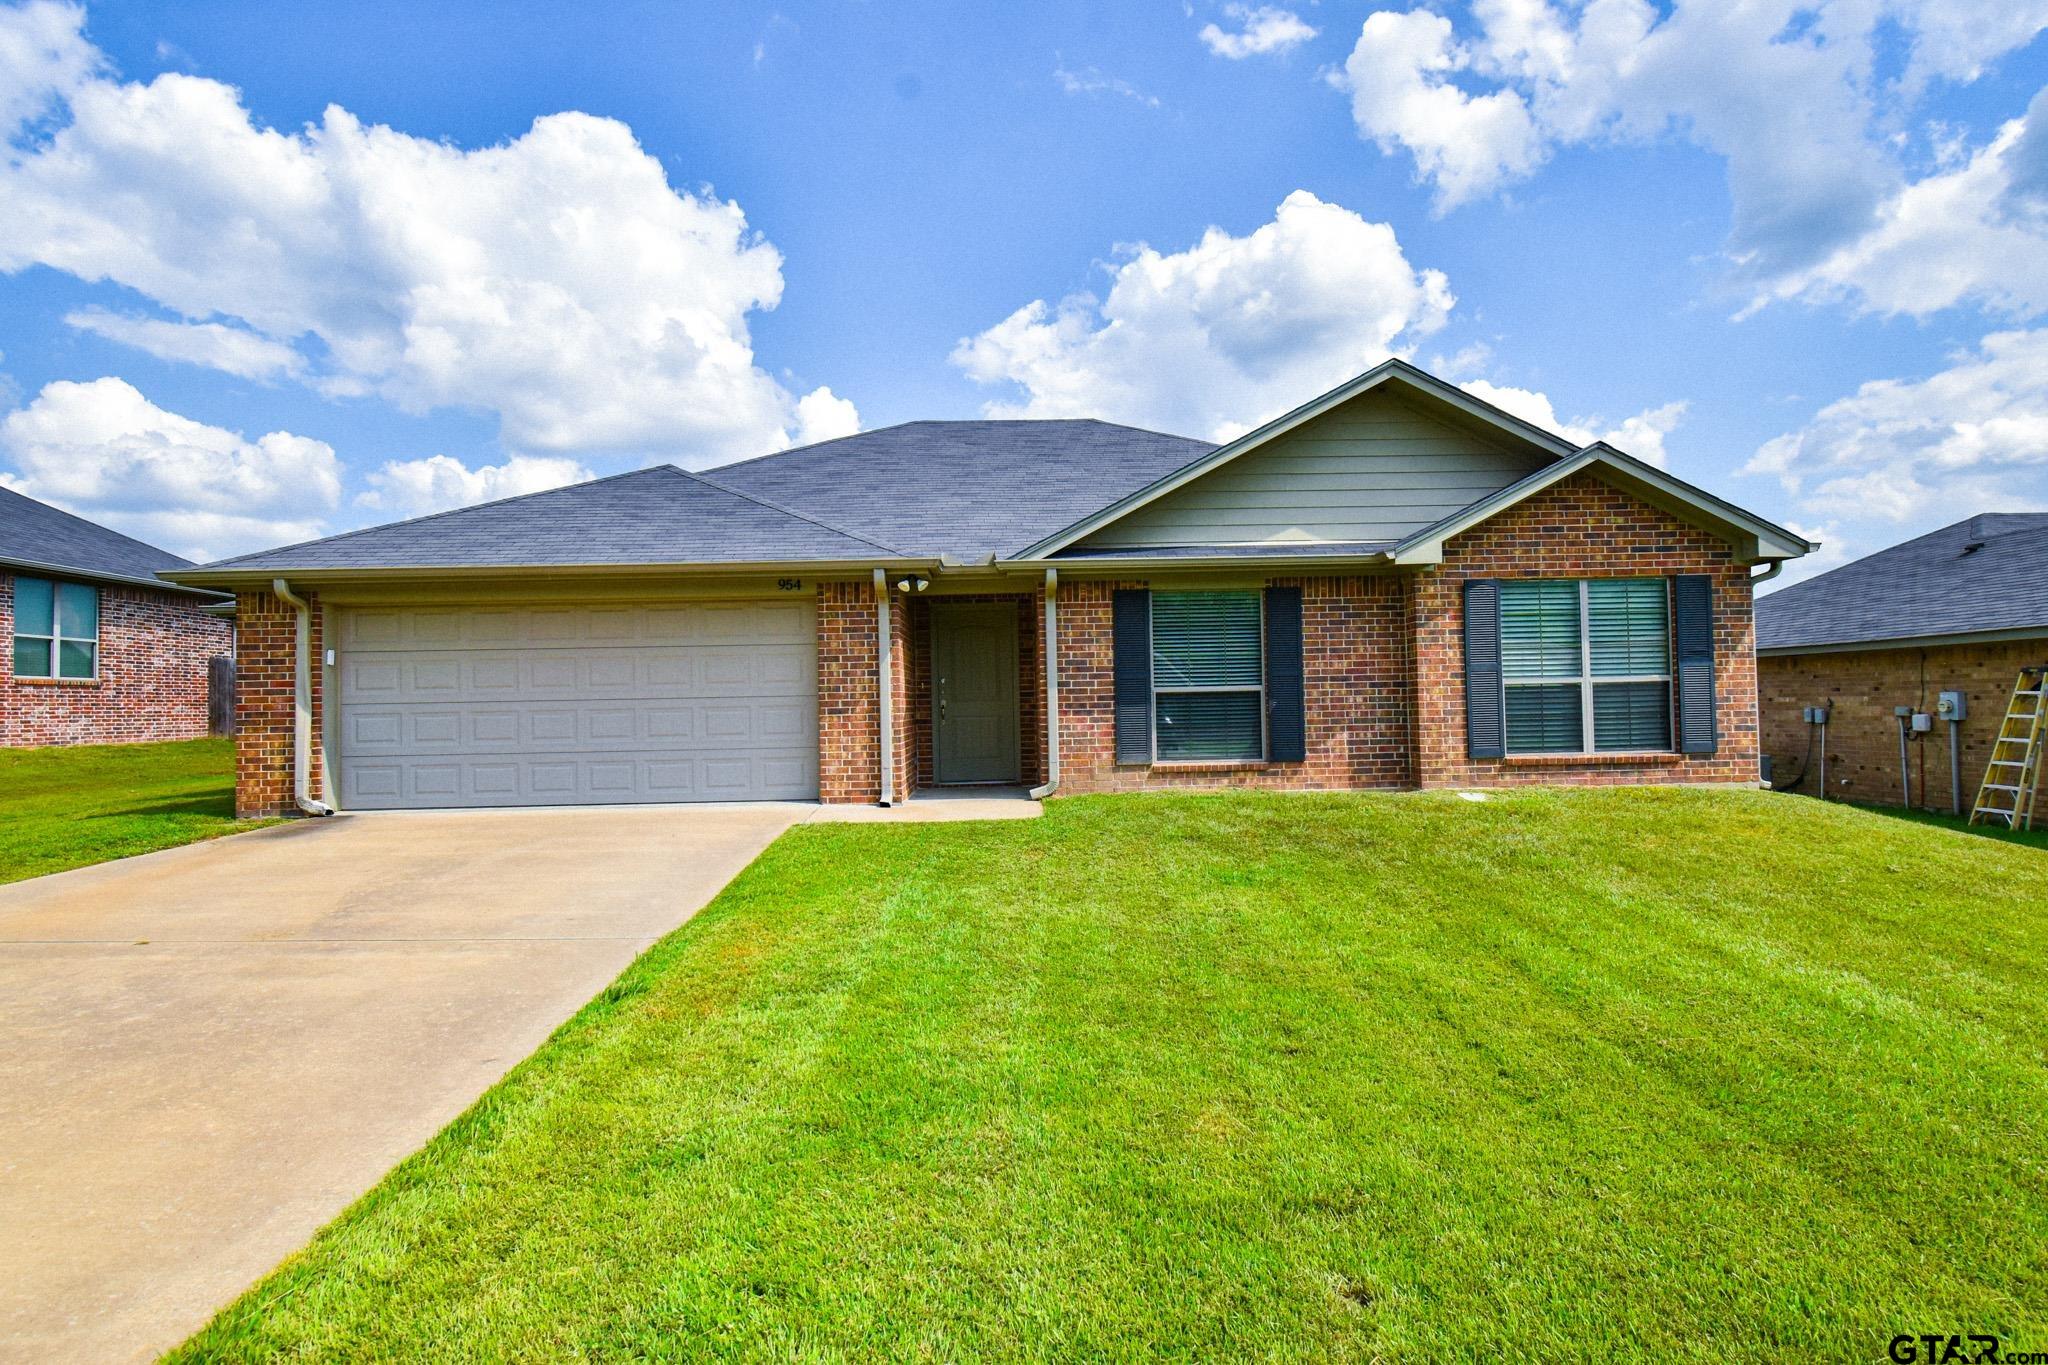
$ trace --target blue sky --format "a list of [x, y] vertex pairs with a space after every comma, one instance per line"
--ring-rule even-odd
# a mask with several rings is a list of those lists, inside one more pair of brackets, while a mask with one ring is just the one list
[[665, 459], [701, 467], [804, 439], [923, 417], [1091, 415], [1221, 439], [1397, 352], [1547, 424], [1616, 444], [1829, 542], [1823, 566], [1977, 511], [2048, 507], [2048, 100], [2048, 0], [1691, 4], [1482, 0], [1475, 6], [1166, 4], [979, 6], [937, 17], [928, 5], [298, 6], [0, 5], [0, 374], [0, 481], [189, 555], [214, 556]]

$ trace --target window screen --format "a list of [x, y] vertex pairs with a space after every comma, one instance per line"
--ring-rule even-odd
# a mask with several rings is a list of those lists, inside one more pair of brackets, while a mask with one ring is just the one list
[[1257, 760], [1264, 756], [1264, 676], [1260, 593], [1246, 592], [1155, 592], [1152, 596], [1153, 683], [1155, 691], [1155, 754], [1158, 760]]
[[1506, 689], [1506, 748], [1511, 753], [1669, 750], [1671, 746], [1670, 640], [1668, 586], [1664, 579], [1512, 580], [1500, 584], [1502, 670]]

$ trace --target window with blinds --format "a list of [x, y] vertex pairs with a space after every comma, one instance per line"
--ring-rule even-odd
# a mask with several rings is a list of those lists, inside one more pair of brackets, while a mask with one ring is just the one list
[[1670, 613], [1668, 585], [1662, 578], [1596, 580], [1508, 580], [1500, 585], [1501, 660], [1506, 692], [1505, 731], [1508, 753], [1632, 751], [1669, 750], [1672, 746]]
[[1155, 754], [1158, 761], [1253, 760], [1264, 758], [1264, 669], [1261, 595], [1256, 591], [1235, 592], [1153, 592], [1151, 600]]

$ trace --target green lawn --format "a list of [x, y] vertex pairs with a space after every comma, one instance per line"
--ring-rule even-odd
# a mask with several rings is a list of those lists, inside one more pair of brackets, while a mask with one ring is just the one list
[[236, 821], [233, 815], [233, 740], [211, 739], [190, 742], [0, 750], [0, 882], [7, 882], [200, 840], [257, 826], [265, 821]]
[[1856, 810], [1759, 793], [1646, 790], [1493, 796], [1098, 798], [1055, 802], [1037, 823], [799, 827], [414, 1158], [184, 1348], [186, 1358], [978, 1357], [1880, 1359], [1894, 1333], [1994, 1332], [2009, 1351], [2048, 1347], [2048, 853]]

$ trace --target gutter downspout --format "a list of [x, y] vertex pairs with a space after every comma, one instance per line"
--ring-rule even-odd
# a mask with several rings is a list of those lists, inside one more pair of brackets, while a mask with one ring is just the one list
[[1768, 561], [1768, 567], [1763, 574], [1750, 576], [1749, 582], [1753, 587], [1773, 579], [1782, 572], [1785, 562], [1781, 559]]
[[1047, 760], [1047, 781], [1042, 785], [1032, 788], [1028, 794], [1031, 799], [1041, 801], [1056, 791], [1060, 784], [1059, 688], [1057, 666], [1058, 641], [1056, 599], [1057, 569], [1047, 568], [1045, 579], [1044, 633], [1046, 662], [1045, 677]]
[[294, 608], [296, 616], [295, 661], [294, 759], [294, 801], [301, 812], [314, 816], [328, 816], [335, 813], [332, 807], [313, 799], [310, 794], [311, 730], [311, 688], [309, 670], [310, 631], [310, 609], [307, 601], [293, 593], [285, 579], [280, 577], [273, 580], [272, 591], [281, 601]]
[[873, 581], [876, 597], [879, 721], [879, 805], [886, 807], [894, 805], [893, 722], [893, 695], [891, 659], [891, 604], [885, 568], [877, 567], [873, 570]]

